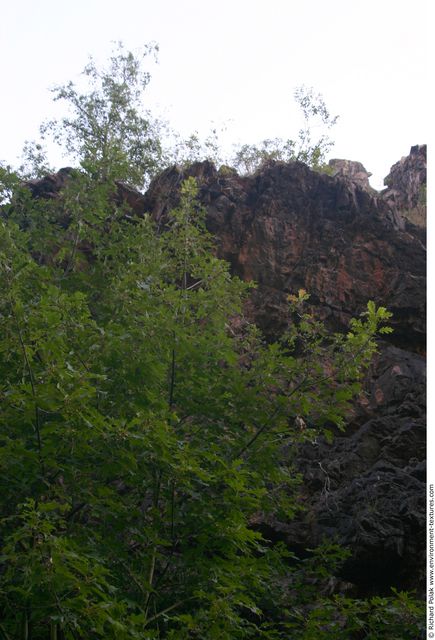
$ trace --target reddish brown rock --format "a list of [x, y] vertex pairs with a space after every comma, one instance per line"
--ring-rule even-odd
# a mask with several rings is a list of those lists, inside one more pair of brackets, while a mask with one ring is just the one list
[[272, 163], [257, 175], [243, 178], [232, 172], [216, 170], [212, 163], [196, 163], [185, 173], [175, 167], [167, 170], [152, 183], [146, 195], [145, 203], [160, 225], [164, 225], [166, 215], [177, 200], [177, 188], [185, 177], [192, 174], [199, 180], [201, 200], [207, 210], [207, 226], [216, 237], [218, 255], [230, 262], [233, 271], [243, 279], [258, 282], [258, 288], [253, 297], [253, 310], [256, 320], [270, 338], [283, 329], [287, 321], [286, 295], [303, 287], [309, 292], [311, 305], [319, 317], [325, 319], [331, 329], [344, 329], [351, 317], [361, 313], [370, 299], [390, 309], [393, 313], [394, 341], [397, 345], [423, 351], [425, 343], [425, 255], [424, 238], [406, 230], [402, 221], [383, 201], [355, 185], [311, 170], [302, 163]]
[[426, 145], [416, 145], [411, 148], [409, 155], [404, 157], [398, 162], [391, 167], [389, 175], [385, 178], [384, 183], [387, 187], [381, 194], [384, 201], [412, 223], [422, 227], [426, 227], [426, 194], [427, 172], [427, 149]]

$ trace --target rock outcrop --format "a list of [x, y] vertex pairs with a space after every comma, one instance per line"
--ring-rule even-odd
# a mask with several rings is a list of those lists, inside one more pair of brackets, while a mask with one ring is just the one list
[[[28, 180], [25, 184], [30, 191], [33, 198], [44, 199], [50, 199], [57, 198], [59, 194], [65, 187], [76, 172], [76, 170], [70, 167], [60, 169], [56, 174], [49, 174], [39, 179]], [[114, 200], [118, 206], [124, 205], [129, 212], [133, 215], [139, 216], [143, 214], [145, 205], [145, 200], [143, 194], [131, 187], [121, 181], [116, 181], [115, 186]]]
[[369, 179], [372, 174], [366, 170], [364, 166], [360, 162], [343, 159], [331, 159], [328, 164], [330, 168], [332, 176], [344, 179], [354, 183], [358, 186], [370, 193], [375, 194], [376, 190], [372, 188], [369, 182]]
[[394, 208], [414, 224], [422, 227], [426, 227], [426, 192], [427, 170], [427, 149], [426, 145], [416, 145], [411, 148], [409, 155], [404, 157], [398, 162], [391, 167], [389, 175], [383, 180], [387, 188], [380, 194], [386, 203], [387, 202], [390, 207]]
[[65, 187], [74, 171], [71, 167], [61, 168], [56, 174], [49, 174], [43, 177], [44, 178], [30, 180], [25, 183], [34, 198], [46, 198], [44, 199], [56, 198], [60, 191]]

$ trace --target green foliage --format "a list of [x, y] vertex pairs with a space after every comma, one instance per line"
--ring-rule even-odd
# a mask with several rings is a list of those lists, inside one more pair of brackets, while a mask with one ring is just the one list
[[328, 132], [337, 122], [338, 116], [332, 117], [327, 108], [324, 99], [311, 88], [300, 86], [295, 89], [294, 97], [300, 109], [303, 119], [303, 125], [296, 138], [283, 139], [279, 138], [272, 138], [266, 139], [257, 144], [244, 144], [236, 146], [231, 157], [227, 157], [221, 146], [217, 129], [213, 128], [208, 136], [203, 138], [196, 132], [186, 139], [175, 133], [166, 131], [166, 151], [165, 155], [167, 163], [175, 162], [182, 165], [190, 164], [197, 161], [208, 160], [214, 162], [216, 166], [222, 165], [229, 165], [242, 174], [252, 174], [263, 165], [273, 161], [280, 161], [287, 162], [297, 160], [303, 162], [312, 168], [319, 171], [330, 171], [326, 164], [326, 156], [333, 145]]
[[[268, 542], [253, 525], [260, 512], [290, 520], [298, 506], [294, 495], [299, 480], [282, 448], [313, 436], [312, 428], [300, 431], [298, 419], [305, 419], [321, 430], [341, 422], [376, 347], [375, 334], [390, 314], [371, 303], [346, 335], [331, 335], [305, 309], [308, 297], [304, 290], [289, 298], [289, 329], [280, 342], [267, 345], [257, 328], [243, 319], [243, 302], [252, 286], [230, 276], [227, 264], [215, 257], [193, 178], [182, 184], [179, 206], [170, 213], [165, 233], [158, 235], [150, 218], [136, 219], [112, 195], [117, 170], [134, 177], [136, 169], [126, 165], [136, 157], [115, 135], [106, 145], [98, 134], [101, 123], [121, 123], [116, 104], [125, 114], [129, 92], [103, 75], [103, 90], [114, 99], [105, 104], [98, 91], [84, 97], [68, 84], [65, 96], [86, 113], [66, 122], [67, 143], [81, 155], [83, 170], [72, 172], [62, 192], [53, 200], [35, 200], [9, 169], [0, 171], [0, 187], [4, 202], [0, 224], [0, 534], [1, 541], [0, 634], [7, 639], [179, 639], [312, 638], [315, 630], [332, 639], [345, 611], [352, 632], [358, 620], [387, 639], [396, 624], [397, 601], [364, 602], [322, 598], [312, 587], [314, 578], [322, 580], [337, 568], [342, 554], [334, 546], [314, 552], [312, 564], [298, 562], [282, 545]], [[122, 56], [112, 71], [130, 69], [134, 87], [138, 69]], [[408, 600], [409, 620], [417, 615], [416, 604]], [[99, 79], [92, 64], [88, 71], [93, 81]], [[390, 611], [381, 619], [383, 605]]]
[[320, 599], [309, 610], [305, 615], [296, 611], [293, 619], [284, 625], [295, 640], [358, 640], [362, 638], [366, 640], [414, 640], [423, 636], [425, 628], [424, 619], [425, 613], [423, 603], [405, 592], [398, 592], [393, 589], [391, 596], [385, 597], [376, 596], [366, 599], [351, 598], [339, 595], [326, 599]]
[[[188, 165], [198, 161], [209, 160], [218, 165], [225, 164], [242, 173], [250, 174], [269, 161], [287, 161], [298, 160], [317, 170], [327, 171], [326, 156], [333, 144], [327, 132], [337, 123], [338, 116], [332, 117], [327, 108], [324, 99], [311, 88], [300, 86], [295, 89], [294, 96], [303, 117], [303, 125], [296, 138], [283, 139], [279, 138], [266, 139], [257, 144], [244, 144], [237, 147], [231, 157], [222, 149], [217, 128], [213, 126], [210, 133], [204, 139], [196, 131], [186, 138], [173, 130], [168, 123], [156, 118], [143, 108], [144, 92], [151, 79], [150, 73], [144, 70], [144, 60], [151, 55], [157, 56], [158, 46], [153, 44], [145, 46], [140, 57], [124, 49], [122, 43], [118, 43], [111, 56], [107, 68], [99, 68], [91, 57], [82, 73], [83, 81], [78, 83], [70, 82], [52, 89], [55, 101], [63, 101], [67, 107], [67, 116], [44, 123], [41, 128], [42, 141], [51, 139], [62, 146], [69, 156], [78, 160], [83, 170], [93, 178], [101, 181], [120, 180], [140, 188], [147, 184], [157, 172], [170, 164]], [[43, 142], [26, 141], [23, 151], [23, 161], [19, 169], [22, 178], [40, 177], [52, 171]], [[321, 132], [313, 138], [315, 131]]]
[[113, 52], [107, 69], [100, 70], [91, 58], [83, 72], [86, 81], [83, 89], [72, 82], [53, 88], [55, 99], [65, 101], [71, 113], [60, 119], [47, 122], [41, 129], [43, 135], [53, 137], [69, 154], [78, 159], [83, 169], [97, 179], [105, 181], [112, 178], [128, 181], [137, 186], [142, 186], [161, 166], [161, 147], [158, 124], [142, 106], [143, 92], [150, 80], [150, 73], [142, 69], [144, 58], [159, 51], [156, 45], [145, 46], [141, 58], [125, 50], [120, 42]]
[[[263, 140], [259, 145], [251, 144], [244, 144], [237, 151], [232, 161], [234, 166], [243, 173], [252, 173], [265, 163], [272, 161], [282, 161], [286, 162], [298, 160], [317, 170], [323, 170], [328, 152], [333, 145], [327, 132], [337, 123], [338, 116], [332, 117], [327, 108], [323, 97], [319, 94], [315, 94], [314, 89], [303, 86], [295, 88], [294, 97], [302, 113], [304, 123], [296, 139], [285, 139], [276, 138]], [[313, 132], [320, 128], [322, 132], [317, 138], [313, 140]]]
[[23, 148], [22, 155], [22, 163], [18, 169], [21, 179], [30, 179], [41, 178], [46, 175], [55, 172], [55, 170], [50, 164], [47, 155], [47, 150], [41, 142], [30, 141], [26, 141]]
[[219, 135], [222, 131], [218, 132], [217, 128], [213, 127], [207, 136], [203, 137], [196, 131], [187, 138], [184, 138], [179, 134], [170, 130], [167, 126], [165, 134], [162, 138], [165, 149], [165, 158], [166, 164], [176, 164], [182, 166], [188, 166], [195, 162], [207, 160], [214, 163], [217, 167], [224, 163], [224, 153], [220, 142]]
[[303, 561], [298, 561], [289, 575], [289, 590], [284, 598], [279, 596], [273, 603], [275, 610], [270, 611], [275, 622], [270, 625], [274, 630], [273, 638], [299, 640], [411, 640], [423, 636], [425, 625], [424, 603], [413, 595], [405, 592], [399, 592], [393, 588], [389, 596], [375, 596], [364, 599], [341, 594], [330, 595], [338, 570], [351, 553], [335, 543], [326, 541], [316, 549], [311, 550], [311, 555]]
[[308, 416], [318, 424], [339, 423], [375, 347], [374, 334], [389, 314], [370, 303], [364, 319], [354, 321], [348, 336], [328, 336], [320, 324], [302, 310], [308, 296], [302, 291], [289, 301], [290, 327], [281, 344], [265, 344], [255, 327], [231, 328], [250, 286], [230, 277], [227, 265], [213, 256], [193, 178], [183, 184], [179, 208], [172, 212], [166, 233], [158, 237], [149, 218], [130, 222], [110, 197], [110, 190], [77, 172], [58, 200], [42, 205], [17, 190], [1, 228], [1, 420], [3, 578], [0, 596], [4, 633], [15, 636], [24, 625], [32, 625], [32, 638], [45, 637], [49, 625], [61, 628], [65, 638], [203, 637], [222, 638], [277, 637], [264, 621], [271, 584], [279, 591], [279, 577], [287, 572], [284, 549], [269, 544], [249, 525], [256, 513], [271, 511], [289, 519], [297, 506], [292, 496], [297, 478], [280, 453], [282, 445], [308, 437], [295, 428], [295, 416]]

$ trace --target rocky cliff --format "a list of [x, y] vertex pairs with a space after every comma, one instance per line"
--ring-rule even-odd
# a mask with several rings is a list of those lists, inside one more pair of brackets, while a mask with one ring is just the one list
[[383, 199], [387, 202], [389, 206], [397, 209], [407, 219], [419, 226], [426, 227], [426, 193], [427, 171], [427, 149], [426, 145], [416, 145], [411, 148], [409, 155], [404, 157], [392, 166], [389, 174], [384, 180], [386, 188], [381, 194]]
[[411, 148], [409, 155], [403, 157], [391, 167], [390, 172], [384, 179], [385, 189], [378, 194], [370, 185], [369, 180], [371, 175], [360, 162], [341, 159], [333, 159], [329, 161], [328, 168], [330, 175], [357, 185], [372, 195], [379, 195], [389, 208], [397, 213], [403, 218], [420, 227], [426, 227], [426, 194], [427, 172], [427, 145], [416, 145]]
[[368, 187], [361, 168], [335, 164], [337, 176], [315, 173], [302, 163], [270, 163], [255, 175], [243, 178], [224, 166], [218, 171], [211, 163], [199, 163], [184, 171], [173, 166], [153, 181], [142, 204], [163, 227], [171, 207], [176, 204], [179, 184], [190, 174], [196, 177], [200, 186], [200, 198], [207, 211], [207, 225], [216, 238], [218, 255], [230, 262], [234, 274], [259, 283], [248, 310], [271, 340], [286, 326], [286, 295], [303, 287], [310, 293], [312, 310], [334, 330], [343, 330], [351, 317], [360, 313], [370, 298], [393, 312], [391, 341], [383, 344], [367, 380], [366, 397], [358, 403], [345, 436], [339, 435], [331, 445], [321, 440], [299, 449], [296, 464], [303, 477], [299, 499], [306, 508], [293, 522], [261, 521], [257, 522], [271, 538], [281, 539], [299, 553], [325, 538], [335, 538], [352, 549], [352, 557], [348, 560], [341, 576], [360, 594], [388, 592], [391, 585], [424, 590], [425, 524], [425, 296], [426, 256], [424, 231], [403, 218], [403, 208], [415, 202], [419, 185], [423, 184], [422, 164], [417, 160], [419, 178], [415, 178], [415, 147], [409, 158], [392, 167], [395, 200], [389, 192], [378, 194]]
[[[253, 176], [241, 177], [227, 166], [218, 170], [209, 162], [197, 163], [185, 170], [172, 166], [156, 178], [144, 196], [119, 183], [116, 198], [130, 205], [133, 214], [141, 215], [147, 210], [163, 229], [171, 208], [178, 203], [180, 185], [187, 176], [196, 176], [200, 189], [200, 199], [207, 212], [207, 227], [215, 235], [217, 254], [229, 262], [234, 273], [246, 280], [253, 280], [259, 284], [246, 309], [272, 341], [287, 324], [287, 294], [303, 288], [309, 292], [312, 310], [334, 330], [344, 330], [350, 318], [360, 313], [370, 299], [392, 311], [394, 332], [387, 343], [383, 343], [366, 382], [366, 395], [357, 402], [345, 435], [337, 435], [332, 445], [320, 440], [300, 447], [295, 463], [303, 478], [299, 498], [305, 509], [296, 519], [288, 522], [260, 519], [257, 523], [270, 537], [284, 540], [289, 547], [301, 553], [327, 536], [353, 549], [341, 576], [359, 594], [387, 592], [390, 585], [424, 590], [425, 526], [425, 294], [426, 258], [424, 230], [403, 217], [403, 211], [419, 202], [425, 179], [425, 147], [412, 147], [410, 155], [392, 167], [386, 192], [376, 193], [368, 185], [368, 175], [360, 164], [335, 161], [335, 176], [312, 171], [302, 163], [269, 163]], [[28, 184], [34, 197], [54, 197], [69, 174], [65, 171]]]
[[218, 254], [230, 263], [234, 272], [243, 279], [258, 282], [258, 289], [254, 295], [252, 312], [265, 333], [271, 338], [283, 329], [287, 321], [286, 294], [304, 288], [310, 293], [313, 310], [335, 331], [346, 327], [350, 318], [362, 312], [369, 298], [393, 311], [394, 342], [397, 346], [423, 352], [425, 347], [425, 258], [424, 233], [412, 225], [407, 224], [395, 208], [389, 206], [381, 197], [372, 195], [352, 181], [315, 172], [302, 163], [271, 163], [255, 176], [242, 177], [224, 167], [219, 171], [209, 162], [195, 164], [184, 172], [175, 167], [166, 170], [152, 183], [142, 204], [162, 226], [168, 213], [177, 201], [177, 187], [187, 175], [195, 175], [200, 186], [200, 198], [207, 211], [207, 226], [216, 237]]

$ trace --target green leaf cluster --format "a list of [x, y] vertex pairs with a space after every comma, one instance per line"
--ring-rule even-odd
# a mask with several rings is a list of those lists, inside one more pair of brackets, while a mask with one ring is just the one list
[[[303, 116], [303, 124], [296, 138], [283, 139], [279, 138], [268, 138], [257, 144], [243, 144], [237, 149], [231, 164], [239, 171], [243, 173], [252, 174], [262, 166], [272, 161], [280, 161], [284, 162], [295, 161], [303, 162], [315, 170], [327, 170], [326, 163], [326, 156], [334, 144], [329, 135], [329, 130], [337, 123], [338, 117], [331, 115], [321, 94], [317, 94], [312, 87], [301, 85], [294, 90], [294, 98]], [[320, 131], [319, 135], [314, 135], [316, 131]]]
[[[114, 179], [127, 181], [139, 187], [161, 167], [162, 151], [158, 121], [142, 106], [143, 92], [150, 82], [151, 74], [143, 69], [143, 59], [157, 55], [158, 47], [154, 44], [146, 45], [138, 56], [125, 50], [121, 42], [113, 51], [106, 68], [100, 68], [91, 57], [82, 74], [84, 82], [72, 83], [52, 88], [55, 100], [67, 105], [67, 114], [61, 118], [45, 122], [41, 128], [43, 139], [51, 138], [61, 145], [65, 151], [80, 162], [82, 168], [96, 179], [103, 181]], [[31, 167], [45, 160], [41, 146], [27, 144], [27, 151]]]

